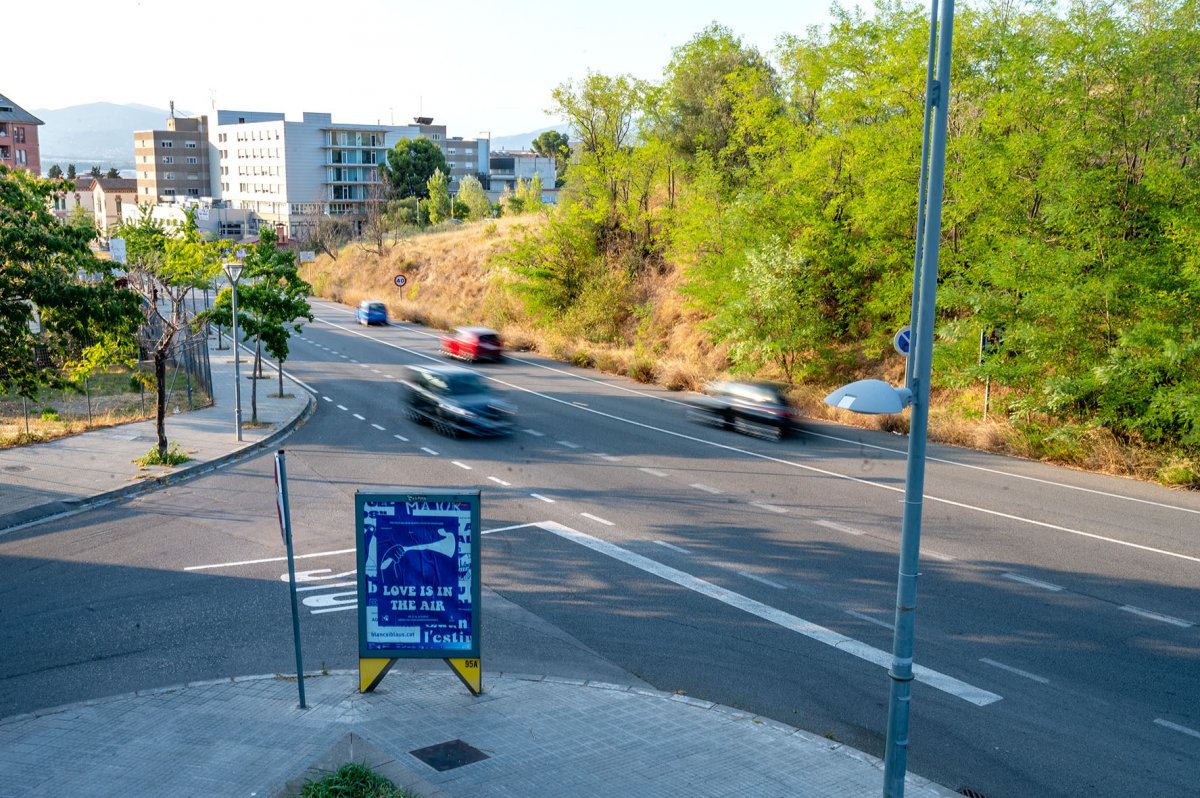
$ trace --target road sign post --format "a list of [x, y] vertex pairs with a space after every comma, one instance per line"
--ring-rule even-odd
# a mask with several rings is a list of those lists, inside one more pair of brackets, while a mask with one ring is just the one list
[[276, 500], [281, 531], [287, 554], [290, 595], [300, 708], [306, 708], [298, 609], [293, 543], [292, 539], [286, 477], [285, 452], [281, 449], [275, 455], [275, 466]]

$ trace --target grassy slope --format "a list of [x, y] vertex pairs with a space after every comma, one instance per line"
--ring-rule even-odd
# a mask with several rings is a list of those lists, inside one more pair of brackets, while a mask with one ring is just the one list
[[[653, 316], [639, 323], [637, 347], [605, 346], [533, 328], [517, 303], [500, 285], [507, 275], [488, 267], [492, 256], [511, 241], [544, 223], [533, 215], [458, 225], [396, 241], [382, 257], [366, 251], [359, 243], [344, 247], [336, 260], [323, 255], [300, 270], [318, 296], [353, 306], [363, 299], [385, 300], [391, 316], [442, 330], [461, 324], [483, 324], [500, 330], [510, 348], [532, 350], [563, 360], [679, 390], [696, 390], [728, 367], [720, 347], [714, 347], [700, 328], [701, 318], [687, 309], [675, 288], [681, 275], [677, 268], [644, 278], [638, 288], [639, 300], [654, 308]], [[1200, 487], [1199, 466], [1149, 450], [1124, 446], [1103, 430], [1088, 431], [1085, 445], [1056, 450], [1053, 434], [1013, 425], [1003, 418], [981, 419], [983, 387], [960, 391], [936, 391], [932, 399], [929, 439], [970, 448], [1038, 459], [1079, 468]], [[791, 389], [792, 399], [805, 415], [871, 428], [907, 432], [907, 416], [861, 416], [830, 408], [820, 401], [835, 386], [805, 384]], [[903, 381], [903, 362], [898, 358], [882, 376], [897, 385]], [[409, 281], [403, 290], [394, 287], [393, 278], [403, 272]]]

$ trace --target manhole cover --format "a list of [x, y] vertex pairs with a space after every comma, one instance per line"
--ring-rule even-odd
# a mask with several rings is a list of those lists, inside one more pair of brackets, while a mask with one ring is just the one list
[[30, 467], [21, 465], [12, 465], [3, 467], [3, 471], [16, 473], [21, 472], [26, 472], [31, 470]]
[[409, 752], [414, 756], [439, 772], [449, 770], [489, 758], [488, 755], [459, 739], [449, 741]]

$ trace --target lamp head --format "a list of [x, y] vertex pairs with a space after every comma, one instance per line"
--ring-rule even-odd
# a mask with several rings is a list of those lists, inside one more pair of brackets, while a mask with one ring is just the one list
[[853, 412], [865, 414], [886, 414], [899, 413], [912, 402], [912, 391], [906, 387], [897, 388], [881, 380], [869, 379], [854, 382], [835, 390], [823, 400], [826, 404]]
[[230, 282], [236, 284], [245, 265], [240, 262], [229, 262], [224, 264], [223, 265], [223, 269]]

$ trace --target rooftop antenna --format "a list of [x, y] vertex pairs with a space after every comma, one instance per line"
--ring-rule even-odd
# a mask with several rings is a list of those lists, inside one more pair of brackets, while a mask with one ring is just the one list
[[215, 110], [215, 89], [209, 88], [210, 96], [210, 103], [213, 110]]
[[172, 100], [169, 101], [170, 114], [173, 119], [175, 116], [175, 102]]

